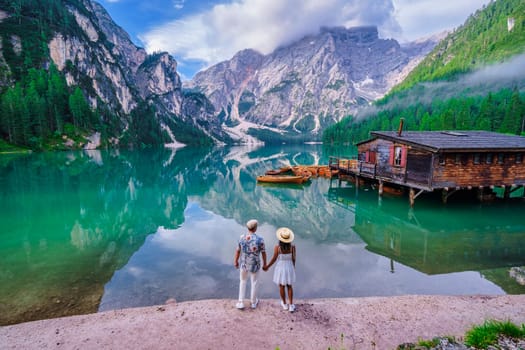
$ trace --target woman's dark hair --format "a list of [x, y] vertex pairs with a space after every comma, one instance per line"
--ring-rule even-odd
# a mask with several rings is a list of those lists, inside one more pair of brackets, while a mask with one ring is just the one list
[[282, 251], [289, 251], [291, 248], [291, 243], [287, 243], [280, 241], [279, 240], [279, 245]]

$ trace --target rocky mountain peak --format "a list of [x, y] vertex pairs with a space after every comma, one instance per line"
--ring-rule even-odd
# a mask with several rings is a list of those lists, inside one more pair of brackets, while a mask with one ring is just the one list
[[272, 130], [277, 135], [308, 135], [312, 139], [319, 138], [323, 128], [347, 115], [354, 114], [359, 107], [384, 96], [394, 84], [404, 77], [409, 71], [404, 67], [412, 67], [434, 47], [437, 42], [431, 40], [412, 44], [405, 50], [396, 40], [379, 38], [377, 28], [372, 25], [351, 28], [337, 27], [323, 27], [318, 34], [307, 36], [289, 45], [280, 47], [268, 55], [262, 55], [253, 50], [244, 50], [236, 54], [231, 60], [220, 63], [196, 75], [194, 79], [187, 83], [188, 87], [203, 92], [210, 100], [224, 121], [224, 126], [248, 123], [256, 127]]
[[321, 27], [320, 32], [321, 35], [326, 34], [330, 35], [338, 41], [345, 42], [349, 41], [357, 44], [359, 43], [364, 44], [371, 43], [379, 39], [378, 30], [376, 26], [360, 26], [356, 27], [349, 28], [341, 27]]
[[[180, 130], [181, 123], [186, 124], [185, 130], [192, 128], [200, 130], [201, 137], [209, 136], [213, 140], [222, 140], [220, 128], [213, 126], [213, 107], [202, 109], [183, 108], [182, 84], [177, 69], [177, 63], [173, 57], [165, 52], [148, 55], [145, 50], [133, 44], [128, 33], [115, 24], [105, 9], [99, 3], [89, 0], [81, 0], [78, 6], [67, 5], [67, 9], [73, 16], [81, 32], [68, 33], [64, 32], [57, 32], [48, 44], [51, 60], [65, 75], [69, 85], [84, 84], [83, 89], [94, 108], [100, 101], [119, 117], [125, 131], [127, 127], [130, 114], [140, 105], [149, 104], [154, 107], [157, 120], [164, 130], [170, 129], [168, 133], [170, 138], [177, 137], [182, 132], [186, 138], [188, 133]], [[244, 60], [238, 65], [245, 65]], [[194, 104], [189, 101], [186, 106]]]

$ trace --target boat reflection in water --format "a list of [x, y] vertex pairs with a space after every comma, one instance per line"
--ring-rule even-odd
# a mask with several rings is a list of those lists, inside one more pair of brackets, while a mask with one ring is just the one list
[[525, 221], [517, 215], [515, 208], [509, 210], [511, 206], [525, 207], [523, 200], [512, 201], [482, 205], [473, 202], [441, 204], [431, 201], [418, 203], [417, 209], [409, 209], [408, 204], [404, 207], [397, 202], [401, 201], [406, 202], [406, 198], [398, 198], [390, 197], [378, 198], [377, 192], [372, 190], [364, 191], [351, 188], [337, 188], [331, 187], [329, 191], [329, 199], [354, 213], [354, 224], [352, 228], [365, 242], [367, 250], [391, 259], [391, 272], [396, 273], [395, 263], [399, 263], [413, 268], [428, 275], [447, 274], [466, 271], [478, 271], [487, 279], [498, 285], [506, 292], [512, 294], [520, 294], [525, 292], [524, 280], [525, 250]]

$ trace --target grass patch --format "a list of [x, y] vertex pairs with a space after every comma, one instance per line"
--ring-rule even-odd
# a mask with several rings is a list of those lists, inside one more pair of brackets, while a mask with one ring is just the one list
[[497, 340], [500, 335], [508, 336], [514, 338], [520, 338], [525, 337], [525, 325], [523, 324], [519, 327], [509, 321], [501, 322], [500, 321], [488, 320], [482, 325], [476, 326], [467, 332], [465, 336], [465, 343], [466, 345], [481, 349], [486, 349], [489, 345], [493, 345], [497, 343]]
[[486, 349], [490, 346], [494, 346], [498, 348], [498, 341], [500, 337], [512, 338], [516, 340], [525, 338], [525, 324], [518, 326], [509, 321], [503, 321], [487, 320], [484, 324], [476, 326], [466, 332], [463, 343], [458, 342], [454, 337], [447, 336], [443, 337], [436, 337], [430, 340], [419, 339], [418, 344], [410, 343], [401, 344], [395, 349], [398, 350], [433, 349], [438, 348], [448, 348], [447, 346], [455, 344], [463, 344], [470, 348], [481, 349]]
[[2, 139], [0, 139], [0, 153], [22, 153], [31, 152], [31, 150], [13, 145], [8, 143]]

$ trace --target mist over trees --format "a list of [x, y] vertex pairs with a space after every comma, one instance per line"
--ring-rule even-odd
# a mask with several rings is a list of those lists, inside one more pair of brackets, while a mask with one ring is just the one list
[[371, 130], [397, 130], [402, 117], [404, 121], [404, 129], [414, 131], [465, 130], [483, 130], [520, 135], [525, 135], [525, 93], [520, 93], [517, 88], [513, 89], [504, 89], [482, 96], [460, 96], [444, 100], [437, 98], [430, 103], [417, 102], [408, 106], [382, 110], [375, 115], [365, 118], [358, 119], [353, 116], [345, 117], [342, 121], [327, 128], [323, 134], [323, 143], [355, 143], [368, 139]]

